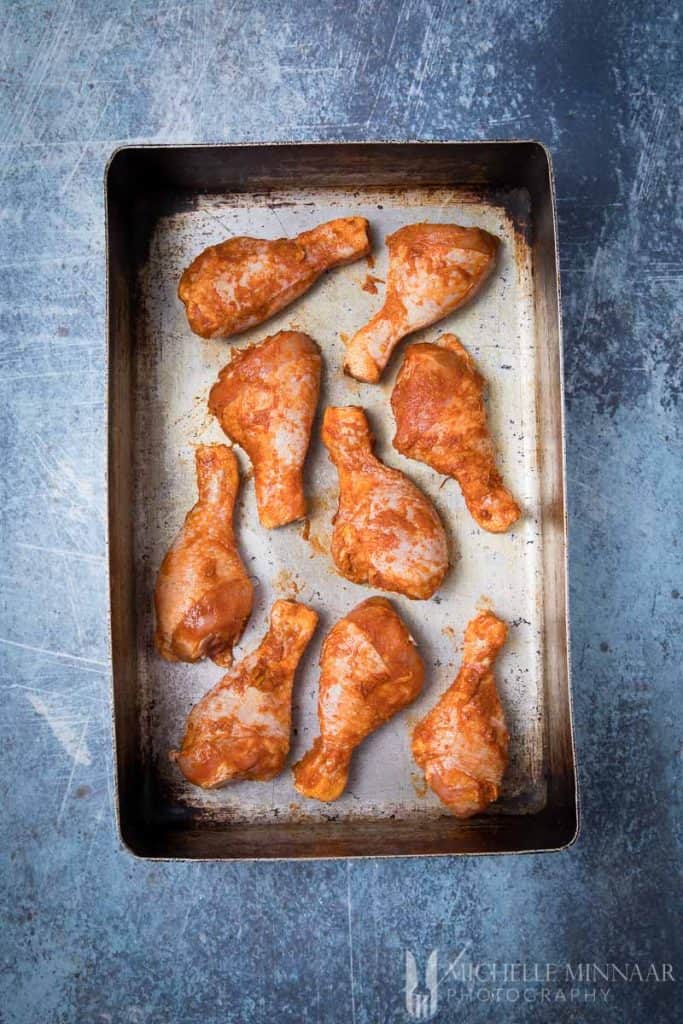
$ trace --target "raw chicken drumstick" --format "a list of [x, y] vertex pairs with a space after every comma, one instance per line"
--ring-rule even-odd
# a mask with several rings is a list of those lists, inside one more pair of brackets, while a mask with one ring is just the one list
[[519, 519], [521, 510], [504, 484], [495, 464], [495, 452], [488, 428], [484, 399], [485, 381], [478, 372], [472, 358], [454, 335], [443, 335], [439, 344], [417, 343], [408, 348], [393, 390], [391, 401], [397, 427], [393, 445], [403, 455], [424, 462], [439, 472], [457, 479], [471, 515], [481, 527], [490, 532], [503, 532]]
[[424, 668], [415, 644], [406, 627], [388, 600], [380, 597], [373, 597], [361, 603], [335, 625], [325, 640], [320, 661], [321, 669], [318, 703], [320, 734], [312, 748], [293, 768], [295, 788], [306, 796], [326, 802], [336, 800], [346, 788], [352, 752], [365, 737], [377, 729], [392, 716], [414, 700], [422, 688]]
[[465, 633], [463, 663], [457, 678], [435, 706], [415, 728], [412, 744], [414, 758], [425, 773], [427, 783], [454, 815], [463, 819], [477, 814], [498, 798], [507, 763], [509, 737], [493, 674], [493, 664], [507, 637], [507, 626], [493, 614], [487, 612], [470, 621]]
[[411, 598], [425, 599], [431, 597], [440, 585], [448, 568], [447, 542], [442, 523], [432, 503], [404, 474], [383, 464], [372, 452], [373, 439], [364, 411], [358, 407], [327, 408], [323, 422], [322, 439], [339, 473], [339, 506], [334, 521], [331, 554], [340, 573], [354, 582], [404, 594]]
[[240, 637], [252, 610], [253, 586], [238, 553], [233, 528], [233, 514], [239, 483], [237, 459], [232, 451], [225, 445], [207, 445], [196, 448], [196, 464], [199, 498], [161, 564], [155, 590], [156, 622], [156, 646], [161, 656], [170, 661], [194, 662], [208, 656], [220, 665], [231, 665], [232, 647]]
[[171, 753], [186, 778], [195, 785], [211, 788], [242, 779], [267, 780], [274, 778], [282, 769], [290, 746], [292, 688], [297, 667], [316, 627], [318, 615], [302, 604], [281, 600], [273, 604], [269, 629], [258, 648], [236, 665], [191, 711], [180, 751]]
[[303, 468], [319, 394], [321, 367], [321, 357], [316, 343], [307, 335], [299, 332], [280, 332], [256, 345], [234, 353], [231, 361], [221, 372], [210, 393], [209, 407], [229, 437], [244, 448], [253, 464], [257, 505], [261, 524], [267, 528], [281, 526], [307, 514], [303, 483]]
[[326, 222], [291, 239], [268, 240], [246, 237], [234, 237], [204, 250], [184, 272], [179, 283], [178, 296], [185, 305], [189, 326], [194, 333], [206, 338], [226, 338], [264, 321], [291, 303], [311, 287], [320, 275], [331, 268], [352, 262], [370, 253], [367, 219], [360, 217], [347, 217]]
[[395, 346], [406, 335], [436, 322], [466, 302], [482, 284], [493, 268], [499, 244], [498, 238], [480, 229], [444, 224], [412, 224], [397, 231], [386, 238], [389, 254], [389, 264], [385, 301], [382, 308], [349, 342], [344, 363], [345, 371], [359, 380], [371, 383], [377, 382]]

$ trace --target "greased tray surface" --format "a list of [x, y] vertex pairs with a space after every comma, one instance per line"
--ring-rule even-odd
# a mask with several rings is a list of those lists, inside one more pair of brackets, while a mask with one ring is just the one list
[[[545, 605], [539, 442], [539, 355], [531, 251], [524, 228], [532, 218], [530, 194], [523, 188], [494, 193], [461, 186], [322, 188], [288, 187], [194, 195], [189, 203], [170, 204], [155, 219], [134, 276], [134, 349], [131, 366], [132, 560], [134, 576], [137, 746], [147, 797], [168, 815], [214, 831], [257, 825], [263, 838], [294, 825], [362, 823], [381, 828], [381, 820], [420, 830], [428, 818], [435, 828], [457, 828], [424, 782], [410, 755], [410, 730], [458, 673], [464, 627], [482, 606], [494, 609], [510, 626], [509, 639], [497, 664], [497, 679], [511, 734], [510, 763], [500, 800], [490, 815], [531, 818], [546, 808], [548, 767], [547, 695], [544, 683]], [[313, 607], [320, 615], [320, 626], [299, 668], [294, 691], [292, 749], [285, 771], [271, 783], [243, 782], [210, 792], [190, 786], [167, 755], [181, 741], [188, 710], [224, 673], [213, 662], [191, 665], [164, 663], [153, 650], [153, 590], [158, 565], [196, 497], [193, 445], [227, 440], [206, 407], [209, 389], [232, 352], [283, 329], [305, 330], [319, 343], [324, 359], [323, 388], [306, 469], [309, 520], [269, 532], [259, 526], [249, 462], [237, 448], [243, 481], [236, 512], [236, 530], [241, 552], [257, 584], [254, 612], [234, 655], [238, 659], [257, 644], [267, 627], [269, 609], [276, 597], [293, 597]], [[328, 628], [374, 590], [348, 582], [335, 572], [329, 554], [331, 523], [337, 500], [337, 476], [319, 439], [320, 416], [327, 405], [357, 404], [367, 409], [377, 441], [376, 452], [387, 464], [402, 469], [435, 502], [448, 532], [452, 568], [435, 598], [417, 602], [389, 594], [414, 635], [427, 668], [425, 689], [416, 702], [364, 742], [354, 756], [347, 792], [331, 806], [306, 799], [293, 788], [290, 768], [318, 734], [316, 710], [319, 652]], [[488, 381], [488, 413], [503, 476], [523, 508], [524, 518], [506, 535], [491, 535], [478, 528], [467, 512], [457, 484], [396, 452], [391, 445], [394, 423], [388, 398], [407, 343], [434, 339], [448, 331], [456, 333]], [[205, 341], [191, 334], [176, 289], [181, 272], [203, 248], [233, 235], [292, 236], [327, 219], [361, 214], [371, 222], [373, 257], [330, 272], [298, 301], [271, 320], [228, 341]], [[503, 240], [496, 270], [480, 294], [461, 310], [401, 343], [379, 385], [363, 385], [342, 374], [343, 342], [382, 305], [387, 265], [385, 235], [417, 220], [481, 226]]]

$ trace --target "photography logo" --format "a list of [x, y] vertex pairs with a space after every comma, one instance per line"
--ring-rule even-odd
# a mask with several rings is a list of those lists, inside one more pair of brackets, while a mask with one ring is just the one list
[[405, 1003], [407, 1012], [412, 1019], [420, 1021], [430, 1020], [436, 1014], [438, 1007], [438, 951], [433, 949], [427, 959], [424, 978], [424, 985], [419, 983], [416, 959], [410, 950], [406, 950], [405, 957]]
[[431, 1021], [438, 1012], [440, 989], [443, 1000], [474, 1003], [537, 1004], [550, 1007], [567, 1004], [606, 1005], [614, 1001], [616, 989], [631, 985], [650, 986], [668, 985], [675, 982], [673, 964], [667, 962], [633, 961], [578, 962], [474, 960], [464, 957], [471, 943], [466, 942], [454, 958], [446, 957], [446, 962], [439, 976], [439, 951], [433, 948], [424, 962], [424, 975], [420, 969], [420, 961], [411, 950], [405, 949], [405, 1010], [413, 1021]]

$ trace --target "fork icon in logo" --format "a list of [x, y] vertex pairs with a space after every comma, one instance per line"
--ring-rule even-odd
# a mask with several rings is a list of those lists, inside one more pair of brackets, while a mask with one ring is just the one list
[[438, 952], [435, 948], [430, 953], [426, 964], [424, 986], [418, 986], [418, 972], [415, 957], [411, 951], [406, 950], [405, 959], [405, 1003], [407, 1012], [413, 1020], [424, 1021], [429, 1020], [436, 1014], [438, 1006]]

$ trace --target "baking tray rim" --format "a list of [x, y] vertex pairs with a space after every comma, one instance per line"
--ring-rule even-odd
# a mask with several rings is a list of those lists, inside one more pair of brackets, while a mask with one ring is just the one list
[[[106, 160], [103, 173], [105, 247], [105, 339], [104, 414], [107, 454], [105, 472], [107, 516], [105, 536], [106, 572], [108, 596], [106, 615], [107, 644], [111, 666], [109, 692], [113, 761], [113, 803], [117, 835], [121, 848], [137, 860], [161, 862], [281, 862], [335, 860], [414, 859], [420, 857], [448, 858], [535, 855], [560, 853], [570, 849], [578, 840], [583, 826], [583, 819], [579, 783], [572, 686], [572, 655], [569, 574], [569, 547], [567, 499], [565, 390], [562, 299], [555, 171], [551, 151], [543, 141], [535, 138], [497, 139], [414, 139], [398, 138], [342, 139], [335, 138], [310, 140], [265, 140], [121, 143], [115, 146]], [[541, 152], [547, 169], [552, 231], [552, 243], [555, 280], [559, 382], [560, 479], [562, 488], [562, 545], [564, 609], [567, 721], [569, 743], [573, 820], [569, 837], [554, 845], [535, 848], [470, 851], [463, 850], [445, 851], [361, 853], [300, 853], [296, 855], [240, 855], [234, 856], [145, 853], [136, 848], [123, 829], [119, 786], [120, 754], [117, 731], [114, 674], [115, 657], [112, 626], [113, 595], [111, 491], [111, 438], [115, 426], [110, 402], [114, 329], [111, 304], [111, 263], [110, 176], [116, 161], [124, 153], [155, 151], [263, 149], [294, 148], [309, 149], [336, 147], [425, 147], [437, 149], [457, 146], [471, 148], [487, 146], [504, 148], [533, 147]]]

